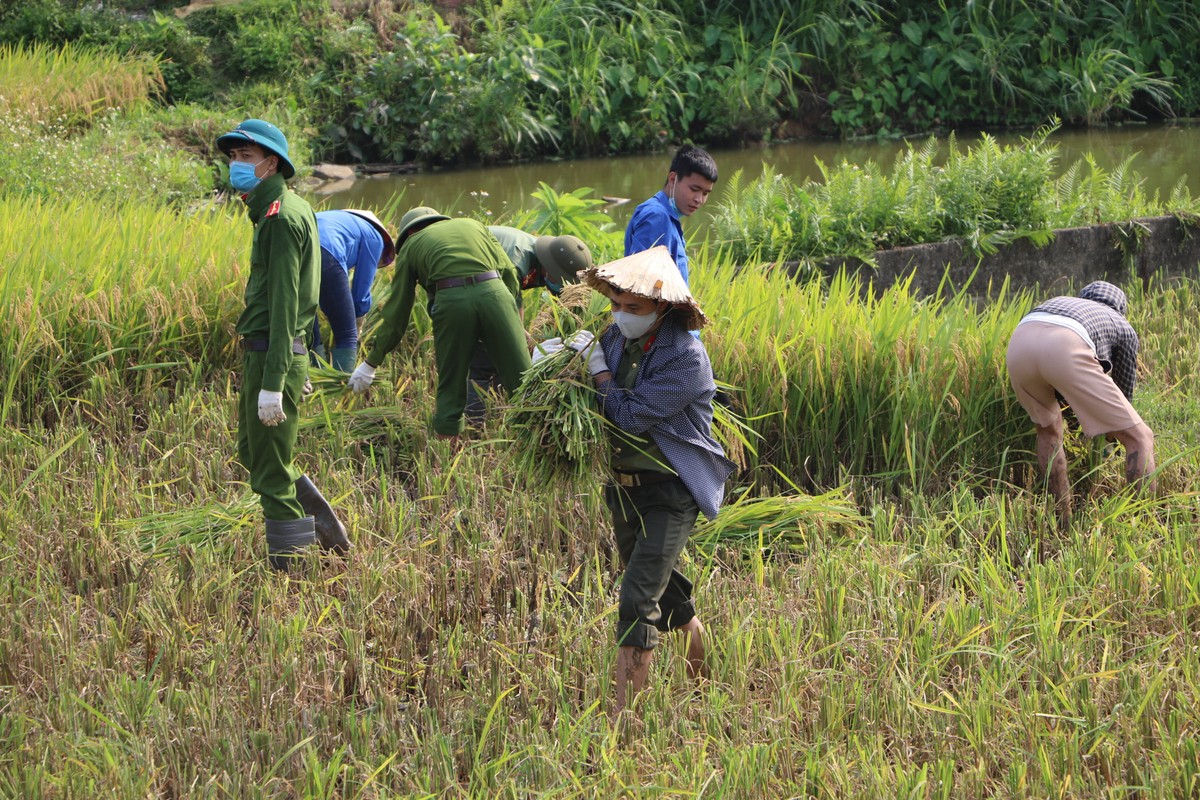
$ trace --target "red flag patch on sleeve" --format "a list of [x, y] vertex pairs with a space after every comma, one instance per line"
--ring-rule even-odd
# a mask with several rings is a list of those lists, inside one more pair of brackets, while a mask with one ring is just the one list
[[281, 206], [281, 201], [277, 199], [278, 200], [273, 201], [266, 212], [264, 217], [272, 217], [278, 214], [280, 210]]

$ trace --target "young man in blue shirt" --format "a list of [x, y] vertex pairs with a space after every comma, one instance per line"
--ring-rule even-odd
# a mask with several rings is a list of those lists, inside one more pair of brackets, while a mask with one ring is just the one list
[[667, 248], [686, 285], [689, 281], [689, 266], [680, 219], [690, 216], [704, 204], [714, 187], [718, 175], [715, 161], [706, 150], [692, 145], [683, 145], [672, 159], [663, 189], [637, 207], [625, 230], [624, 251], [626, 256], [661, 245]]

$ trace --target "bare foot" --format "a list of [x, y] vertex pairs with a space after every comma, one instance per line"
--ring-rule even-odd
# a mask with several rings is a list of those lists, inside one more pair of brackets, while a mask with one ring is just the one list
[[687, 635], [687, 653], [686, 657], [688, 674], [693, 681], [708, 677], [708, 670], [706, 662], [706, 651], [703, 639], [704, 627], [698, 617], [694, 617], [691, 621], [679, 629]]

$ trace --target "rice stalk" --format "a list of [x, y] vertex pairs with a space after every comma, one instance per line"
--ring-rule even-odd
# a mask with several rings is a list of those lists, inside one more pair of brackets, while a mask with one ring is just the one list
[[134, 518], [121, 519], [115, 522], [117, 529], [132, 534], [142, 552], [153, 555], [167, 554], [184, 545], [198, 545], [210, 542], [253, 523], [259, 507], [257, 497], [248, 491], [232, 503], [213, 503], [165, 512], [157, 512]]

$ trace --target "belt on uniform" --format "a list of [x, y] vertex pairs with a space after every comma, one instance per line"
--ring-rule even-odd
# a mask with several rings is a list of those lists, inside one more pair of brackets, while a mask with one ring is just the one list
[[449, 278], [437, 281], [434, 285], [437, 290], [440, 290], [465, 286], [469, 286], [499, 278], [501, 274], [494, 270], [470, 276], [458, 278]]
[[[266, 339], [256, 339], [242, 338], [241, 345], [244, 350], [251, 352], [266, 352], [269, 348], [269, 341]], [[298, 337], [293, 340], [292, 345], [292, 353], [298, 355], [303, 355], [308, 352], [303, 339]]]
[[625, 472], [614, 470], [613, 475], [614, 481], [617, 485], [628, 488], [650, 485], [675, 480], [678, 476], [672, 473], [650, 470], [631, 472]]

